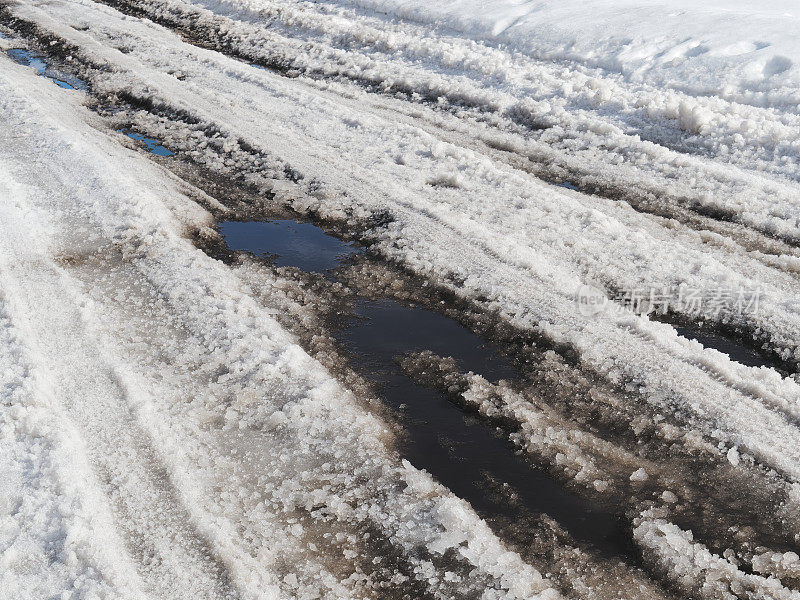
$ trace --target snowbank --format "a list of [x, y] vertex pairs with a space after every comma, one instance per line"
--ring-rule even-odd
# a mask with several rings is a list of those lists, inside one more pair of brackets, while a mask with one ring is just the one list
[[338, 4], [353, 5], [427, 23], [435, 23], [479, 39], [504, 43], [543, 58], [575, 60], [589, 66], [618, 72], [631, 80], [671, 86], [698, 94], [708, 93], [726, 95], [747, 90], [769, 92], [771, 99], [779, 97], [796, 104], [796, 90], [800, 80], [800, 11], [794, 2], [779, 0], [754, 3], [746, 0], [712, 0], [700, 3], [687, 0], [560, 0], [526, 1], [514, 0], [455, 0], [434, 3], [423, 0], [338, 0]]

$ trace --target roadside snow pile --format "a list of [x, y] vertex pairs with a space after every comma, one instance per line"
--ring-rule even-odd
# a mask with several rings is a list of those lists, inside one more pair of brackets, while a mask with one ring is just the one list
[[456, 30], [477, 39], [500, 42], [542, 58], [574, 60], [588, 66], [621, 73], [626, 79], [673, 87], [695, 94], [715, 94], [764, 106], [791, 106], [800, 102], [800, 38], [795, 34], [800, 28], [800, 10], [792, 0], [771, 0], [755, 3], [749, 0], [711, 0], [703, 2], [688, 0], [546, 0], [535, 2], [512, 0], [453, 0], [446, 2], [431, 2], [423, 0], [331, 0], [335, 4], [357, 6]]

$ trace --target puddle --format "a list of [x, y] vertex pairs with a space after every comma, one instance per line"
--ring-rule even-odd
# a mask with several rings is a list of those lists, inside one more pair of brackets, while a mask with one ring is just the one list
[[258, 256], [269, 256], [277, 266], [293, 266], [306, 271], [322, 272], [338, 266], [343, 258], [358, 251], [356, 247], [326, 234], [316, 226], [291, 220], [276, 220], [267, 222], [245, 222], [227, 221], [219, 224], [220, 230], [228, 245], [231, 249], [250, 252]]
[[[505, 438], [495, 436], [485, 423], [467, 417], [463, 411], [440, 393], [417, 384], [400, 369], [396, 356], [428, 349], [439, 355], [454, 357], [462, 370], [471, 370], [493, 381], [518, 377], [515, 369], [469, 330], [453, 320], [423, 308], [406, 306], [390, 300], [358, 301], [355, 308], [355, 319], [336, 336], [356, 358], [354, 368], [366, 377], [378, 383], [385, 402], [404, 413], [407, 436], [403, 454], [412, 464], [428, 471], [456, 494], [468, 500], [482, 516], [501, 516], [512, 523], [532, 513], [546, 513], [556, 520], [576, 538], [611, 554], [623, 554], [622, 536], [612, 515], [593, 508], [581, 499], [567, 493], [545, 473], [535, 470], [522, 458], [514, 454]], [[486, 473], [498, 484], [508, 484], [521, 505], [517, 508], [486, 490]]]
[[15, 48], [7, 51], [8, 56], [16, 63], [33, 68], [40, 75], [49, 78], [58, 86], [65, 89], [73, 89], [86, 90], [87, 86], [85, 82], [78, 78], [63, 73], [51, 67], [46, 58], [40, 54], [27, 50]]
[[[619, 556], [629, 554], [625, 534], [614, 516], [567, 492], [544, 472], [533, 469], [527, 461], [516, 454], [504, 437], [495, 436], [490, 426], [463, 411], [439, 392], [418, 384], [401, 370], [396, 358], [408, 353], [425, 350], [455, 358], [461, 369], [475, 371], [490, 380], [517, 378], [517, 373], [511, 364], [472, 332], [455, 321], [419, 306], [412, 307], [388, 299], [378, 300], [356, 300], [353, 316], [333, 334], [352, 356], [351, 367], [376, 384], [388, 406], [403, 414], [406, 434], [401, 452], [414, 466], [426, 470], [459, 496], [467, 500], [482, 516], [520, 525], [518, 534], [524, 539], [526, 518], [545, 512], [579, 540], [593, 546], [605, 556]], [[229, 247], [271, 257], [280, 265], [290, 265], [306, 270], [320, 271], [334, 267], [359, 249], [326, 234], [311, 224], [282, 220], [268, 223], [221, 222], [220, 229]], [[516, 494], [514, 503], [491, 490], [506, 489]]]
[[705, 347], [714, 349], [727, 355], [733, 360], [750, 367], [759, 367], [763, 366], [775, 368], [779, 372], [783, 370], [781, 366], [763, 356], [757, 352], [730, 339], [717, 334], [690, 329], [680, 326], [673, 326], [678, 334], [686, 338], [698, 341]]
[[174, 155], [175, 154], [163, 146], [162, 146], [159, 140], [151, 138], [123, 129], [118, 129], [117, 131], [138, 142], [146, 148], [151, 153], [156, 155], [165, 157]]
[[394, 361], [395, 357], [417, 351], [429, 350], [439, 355], [456, 357], [462, 370], [478, 372], [490, 381], [518, 378], [518, 373], [506, 359], [496, 353], [469, 330], [454, 320], [418, 306], [408, 306], [386, 299], [374, 301], [358, 300], [355, 309], [355, 317], [345, 330], [344, 338], [350, 346], [364, 353], [370, 363], [379, 363], [383, 366]]
[[569, 189], [575, 191], [580, 191], [580, 189], [576, 186], [568, 182], [564, 182], [562, 183], [556, 184], [557, 186]]

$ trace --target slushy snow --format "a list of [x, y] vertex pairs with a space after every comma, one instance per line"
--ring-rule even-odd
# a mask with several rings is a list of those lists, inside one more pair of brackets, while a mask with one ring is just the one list
[[[81, 598], [595, 598], [671, 598], [673, 590], [700, 598], [796, 599], [800, 526], [800, 249], [800, 51], [792, 2], [653, 2], [342, 0], [315, 3], [284, 0], [47, 0], [2, 7], [1, 49], [37, 45], [87, 81], [87, 91], [65, 90], [0, 54], [0, 538], [0, 599]], [[274, 315], [275, 303], [301, 320], [312, 318], [284, 292], [288, 281], [276, 270], [227, 265], [200, 251], [192, 241], [214, 239], [213, 216], [231, 209], [194, 185], [181, 163], [301, 214], [356, 230], [374, 253], [505, 326], [535, 354], [528, 386], [492, 381], [425, 352], [404, 361], [410, 374], [442, 387], [455, 400], [502, 429], [517, 450], [575, 491], [624, 511], [645, 567], [576, 547], [553, 524], [551, 539], [513, 548], [497, 524], [400, 456], [390, 425], [310, 353]], [[679, 334], [672, 325], [622, 310], [583, 315], [576, 305], [578, 290], [590, 283], [605, 292], [649, 287], [760, 290], [756, 311], [677, 308], [672, 318], [750, 339], [776, 367], [752, 367]], [[136, 149], [119, 128], [159, 140], [176, 155], [155, 160]]]

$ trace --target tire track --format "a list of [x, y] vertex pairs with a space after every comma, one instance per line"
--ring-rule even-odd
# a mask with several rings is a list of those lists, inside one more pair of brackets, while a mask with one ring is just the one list
[[[148, 434], [135, 416], [136, 407], [147, 403], [147, 399], [128, 387], [114, 366], [106, 360], [105, 352], [88, 330], [83, 314], [88, 304], [72, 279], [44, 255], [5, 266], [6, 292], [16, 296], [14, 320], [25, 335], [25, 341], [37, 359], [36, 370], [79, 435], [94, 476], [114, 515], [114, 524], [139, 572], [147, 595], [154, 598], [235, 600], [241, 597], [224, 564], [217, 558], [209, 542], [193, 527], [194, 518], [179, 492], [174, 489]], [[52, 226], [28, 219], [26, 224], [3, 217], [3, 225], [19, 229], [15, 235], [5, 233], [4, 240], [17, 239], [22, 248], [36, 248], [43, 243], [31, 233], [52, 230]], [[25, 156], [17, 141], [3, 135], [3, 152]], [[36, 214], [21, 187], [14, 192], [15, 202]], [[51, 173], [51, 198], [60, 198], [58, 173]], [[84, 230], [90, 241], [91, 235], [79, 221], [72, 231]], [[61, 220], [62, 227], [68, 222], [68, 210]], [[59, 240], [51, 238], [44, 243], [57, 245]], [[20, 249], [17, 256], [24, 257], [26, 253]]]
[[[683, 149], [670, 149], [671, 145], [651, 133], [648, 140], [638, 134], [635, 124], [643, 121], [653, 130], [676, 128], [664, 135], [668, 138], [677, 133], [685, 140], [698, 137], [676, 125], [664, 125], [675, 120], [646, 114], [631, 119], [631, 124], [617, 122], [602, 105], [590, 108], [580, 98], [575, 106], [548, 98], [560, 110], [537, 117], [531, 115], [536, 112], [513, 95], [532, 95], [536, 90], [494, 91], [487, 65], [500, 64], [511, 71], [504, 76], [515, 83], [531, 69], [554, 90], [563, 84], [563, 74], [557, 66], [535, 61], [519, 67], [508, 56], [496, 57], [497, 50], [481, 47], [486, 65], [478, 60], [448, 61], [447, 51], [441, 50], [444, 58], [428, 48], [406, 47], [390, 36], [398, 37], [402, 27], [361, 31], [348, 29], [341, 18], [329, 23], [340, 35], [330, 35], [324, 30], [325, 18], [303, 9], [298, 16], [288, 7], [269, 9], [257, 22], [267, 18], [271, 26], [265, 29], [231, 8], [227, 17], [197, 6], [167, 2], [142, 4], [132, 0], [114, 0], [105, 3], [125, 13], [152, 20], [180, 34], [185, 41], [272, 69], [276, 73], [323, 82], [332, 79], [352, 83], [387, 100], [400, 93], [408, 100], [440, 108], [443, 114], [453, 113], [460, 119], [482, 122], [501, 134], [520, 134], [527, 139], [515, 153], [527, 157], [539, 176], [552, 180], [566, 180], [580, 188], [610, 198], [622, 199], [638, 209], [691, 222], [697, 219], [721, 223], [735, 222], [768, 237], [776, 237], [795, 248], [798, 239], [777, 230], [777, 221], [761, 222], [747, 216], [741, 202], [727, 202], [723, 196], [739, 197], [743, 187], [761, 186], [758, 196], [791, 198], [795, 192], [783, 188], [780, 176], [774, 182], [738, 163], [734, 157], [709, 151], [706, 158], [694, 157]], [[577, 160], [569, 152], [587, 129], [601, 131], [591, 119], [598, 119], [610, 133], [596, 135], [593, 144], [609, 153], [607, 159], [586, 164], [587, 156]], [[680, 165], [662, 181], [650, 181], [635, 155], [644, 155], [665, 164]], [[631, 106], [655, 93], [630, 91], [609, 77], [609, 85], [618, 88], [613, 97], [642, 94], [639, 100], [629, 99], [622, 103]], [[689, 165], [697, 172], [695, 185], [675, 192], [672, 188]], [[620, 162], [641, 173], [633, 177], [618, 168], [610, 184], [603, 171]], [[434, 39], [456, 56], [467, 52], [450, 39]], [[394, 50], [393, 43], [409, 54], [403, 61], [381, 53]], [[420, 69], [413, 61], [430, 57], [439, 67]], [[719, 194], [706, 181], [731, 188]], [[764, 159], [761, 170], [770, 170], [771, 154]], [[590, 78], [577, 70], [571, 73], [583, 81]], [[366, 61], [354, 69], [347, 60]], [[463, 74], [449, 80], [451, 69]], [[764, 118], [757, 108], [750, 108]], [[726, 161], [730, 168], [721, 168]], [[791, 171], [783, 176], [794, 177]]]

